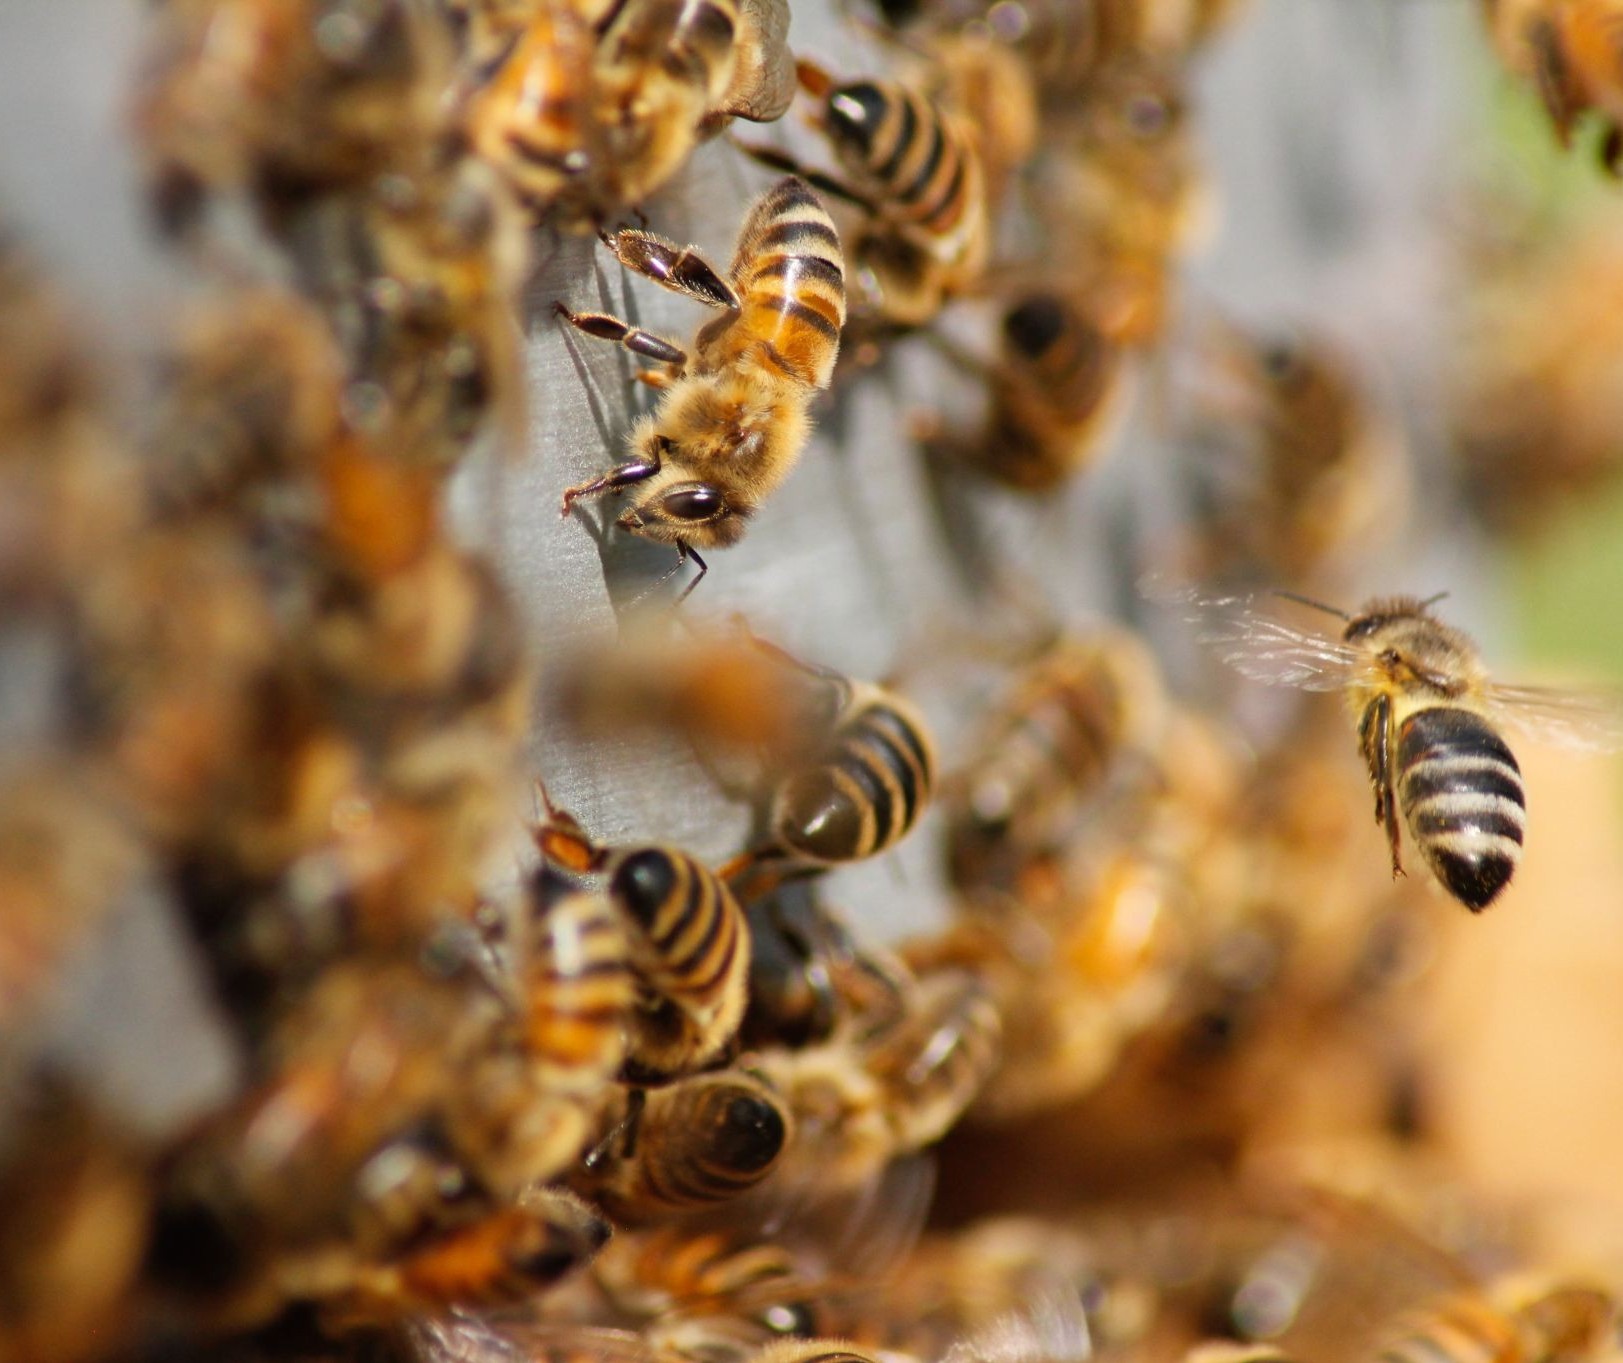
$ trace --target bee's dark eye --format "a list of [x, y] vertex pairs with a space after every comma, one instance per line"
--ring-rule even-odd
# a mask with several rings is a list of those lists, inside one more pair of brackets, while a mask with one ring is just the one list
[[1130, 100], [1126, 107], [1126, 120], [1129, 128], [1137, 136], [1148, 139], [1159, 136], [1167, 130], [1172, 121], [1172, 111], [1164, 100], [1151, 95], [1139, 95]]
[[701, 486], [673, 491], [661, 498], [658, 504], [661, 512], [675, 519], [697, 521], [712, 519], [725, 510], [723, 498], [714, 487]]
[[1264, 347], [1260, 357], [1262, 366], [1268, 378], [1277, 383], [1285, 383], [1296, 376], [1301, 365], [1296, 349], [1286, 342], [1277, 342]]

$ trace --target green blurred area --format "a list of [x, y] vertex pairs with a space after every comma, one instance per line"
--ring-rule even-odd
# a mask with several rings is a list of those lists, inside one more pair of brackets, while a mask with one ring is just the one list
[[1568, 509], [1550, 525], [1514, 552], [1509, 582], [1523, 655], [1531, 661], [1566, 666], [1623, 684], [1623, 483], [1614, 482], [1609, 488]]

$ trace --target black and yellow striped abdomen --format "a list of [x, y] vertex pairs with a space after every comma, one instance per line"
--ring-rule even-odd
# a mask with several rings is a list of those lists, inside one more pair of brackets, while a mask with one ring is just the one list
[[625, 1032], [636, 991], [628, 959], [627, 933], [619, 911], [604, 896], [573, 891], [542, 906], [522, 972], [526, 1041], [550, 1090], [593, 1093], [619, 1069], [625, 1053]]
[[620, 1222], [633, 1224], [732, 1199], [759, 1183], [774, 1167], [790, 1134], [791, 1118], [781, 1099], [759, 1080], [737, 1071], [697, 1076], [648, 1093], [641, 1111], [629, 1119], [630, 1139], [612, 1144], [606, 1156], [590, 1161], [576, 1185]]
[[935, 104], [897, 82], [860, 81], [836, 87], [827, 97], [824, 122], [841, 163], [860, 186], [875, 195], [881, 215], [901, 229], [923, 248], [953, 238], [980, 207], [981, 187], [977, 153]]
[[1519, 767], [1509, 748], [1486, 720], [1472, 710], [1453, 706], [1425, 708], [1407, 717], [1399, 727], [1395, 787], [1411, 836], [1441, 883], [1473, 912], [1489, 904], [1511, 879], [1520, 856], [1525, 826], [1525, 797]]
[[711, 368], [728, 362], [746, 348], [761, 347], [774, 370], [813, 389], [826, 389], [832, 377], [846, 315], [845, 261], [833, 221], [815, 193], [799, 178], [786, 176], [756, 201], [741, 231], [731, 273], [742, 304], [739, 319], [723, 318], [711, 325], [721, 339], [714, 354], [706, 344], [708, 329], [700, 335], [700, 351]]
[[631, 850], [616, 857], [609, 888], [610, 898], [625, 911], [634, 926], [629, 960], [645, 991], [628, 1044], [628, 1062], [647, 1081], [695, 1069], [722, 1052], [736, 1034], [746, 1001], [750, 950], [746, 920], [732, 892], [710, 868], [678, 849], [655, 846]]
[[899, 698], [880, 691], [855, 704], [841, 720], [822, 756], [785, 781], [772, 803], [771, 826], [776, 843], [794, 855], [817, 863], [837, 863], [868, 858], [894, 845], [911, 829], [933, 792], [935, 773], [934, 748], [920, 716]]

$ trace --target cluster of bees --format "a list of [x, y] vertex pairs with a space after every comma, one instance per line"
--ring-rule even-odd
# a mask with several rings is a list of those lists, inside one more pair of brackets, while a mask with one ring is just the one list
[[[951, 678], [975, 716], [952, 759], [901, 685], [853, 679], [685, 611], [565, 669], [528, 648], [520, 609], [492, 564], [449, 530], [447, 483], [471, 455], [509, 457], [525, 435], [523, 312], [534, 240], [595, 231], [618, 265], [713, 311], [686, 345], [611, 314], [557, 306], [542, 319], [624, 348], [656, 395], [612, 470], [556, 493], [563, 511], [615, 496], [616, 526], [694, 559], [733, 544], [795, 466], [824, 390], [837, 402], [903, 346], [935, 347], [977, 379], [979, 421], [919, 423], [921, 457], [1020, 494], [1052, 492], [1108, 446], [1130, 375], [1162, 357], [1201, 190], [1187, 123], [1189, 67], [1229, 9], [1211, 0], [900, 0], [845, 17], [881, 54], [874, 72], [831, 72], [790, 51], [784, 0], [163, 0], [152, 9], [133, 123], [155, 230], [188, 275], [184, 302], [131, 421], [21, 240], [0, 241], [0, 544], [10, 741], [0, 789], [0, 1358], [73, 1362], [170, 1357], [797, 1363], [1498, 1359], [1518, 1363], [1616, 1356], [1613, 1278], [1528, 1271], [1556, 1257], [1542, 1226], [1494, 1216], [1426, 1158], [1425, 1089], [1403, 1007], [1425, 954], [1430, 885], [1480, 911], [1512, 881], [1527, 825], [1520, 771], [1499, 725], [1518, 716], [1558, 736], [1610, 737], [1611, 700], [1497, 684], [1428, 599], [1374, 601], [1323, 633], [1257, 604], [1250, 585], [1344, 588], [1375, 512], [1401, 494], [1408, 465], [1332, 345], [1267, 341], [1214, 321], [1199, 342], [1215, 381], [1192, 405], [1192, 526], [1175, 567], [1213, 590], [1173, 595], [1244, 678], [1348, 696], [1371, 787], [1346, 780], [1347, 725], [1315, 702], [1289, 705], [1262, 751], [1223, 707], [1180, 700], [1146, 638], [1123, 626], [1056, 624]], [[720, 867], [662, 841], [594, 836], [524, 763], [535, 695], [590, 741], [640, 725], [689, 743], [750, 812], [751, 832]], [[143, 925], [169, 941], [220, 1069], [143, 1110], [103, 1082], [107, 947]], [[740, 139], [736, 153], [778, 177], [746, 205], [726, 270], [635, 218], [702, 141], [806, 110], [814, 154]], [[930, 812], [940, 815], [941, 927], [885, 946], [827, 899], [828, 871], [892, 854]], [[515, 881], [490, 864], [529, 797], [531, 856]], [[992, 345], [964, 348], [937, 324], [980, 310]], [[1401, 823], [1429, 873], [1402, 880]]]

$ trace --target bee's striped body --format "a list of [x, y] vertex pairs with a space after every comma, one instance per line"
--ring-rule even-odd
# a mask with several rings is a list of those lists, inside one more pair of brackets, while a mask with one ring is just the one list
[[592, 893], [570, 892], [544, 906], [523, 971], [526, 1039], [550, 1091], [592, 1095], [618, 1071], [625, 1054], [625, 1033], [635, 995], [635, 984], [629, 963], [626, 928], [617, 909], [606, 898]]
[[795, 857], [822, 864], [859, 860], [886, 850], [909, 832], [932, 793], [935, 776], [934, 748], [918, 712], [892, 693], [873, 686], [856, 686], [822, 754], [783, 783], [772, 804], [771, 828], [778, 845]]

